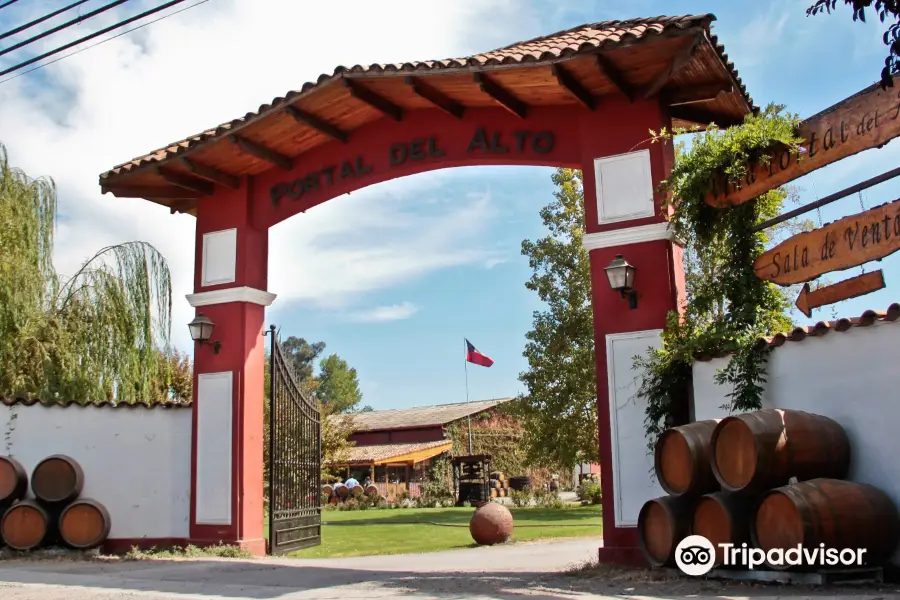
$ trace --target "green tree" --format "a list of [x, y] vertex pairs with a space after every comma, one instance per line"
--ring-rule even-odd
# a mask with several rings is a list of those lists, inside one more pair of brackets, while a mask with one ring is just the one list
[[348, 363], [336, 354], [332, 354], [320, 362], [320, 372], [318, 378], [318, 384], [315, 394], [327, 412], [334, 414], [350, 412], [355, 410], [362, 398], [362, 393], [359, 388], [356, 368], [349, 368]]
[[192, 393], [193, 371], [191, 360], [188, 354], [174, 350], [168, 355], [157, 351], [157, 360], [161, 362], [159, 369], [159, 378], [156, 382], [154, 400], [156, 402], [173, 402], [184, 403], [192, 401]]
[[596, 374], [589, 256], [582, 246], [584, 223], [582, 173], [571, 169], [558, 169], [551, 178], [556, 187], [555, 200], [541, 210], [540, 216], [550, 234], [536, 241], [524, 240], [521, 253], [528, 257], [533, 274], [526, 284], [548, 307], [533, 314], [533, 329], [528, 333], [524, 354], [530, 367], [519, 376], [527, 389], [512, 408], [525, 422], [525, 439], [529, 460], [533, 464], [573, 467], [579, 460], [597, 462], [598, 455]]
[[50, 178], [31, 178], [19, 169], [10, 166], [5, 148], [0, 146], [0, 326], [0, 393], [80, 401], [151, 402], [159, 397], [160, 381], [169, 382], [169, 361], [158, 358], [169, 355], [171, 320], [171, 284], [167, 262], [153, 246], [142, 242], [130, 242], [101, 249], [69, 278], [57, 273], [52, 261], [57, 203], [55, 183]]
[[309, 343], [303, 338], [299, 338], [294, 336], [290, 336], [280, 344], [287, 360], [290, 361], [299, 380], [302, 381], [312, 378], [314, 373], [315, 361], [324, 350], [327, 345], [323, 342]]

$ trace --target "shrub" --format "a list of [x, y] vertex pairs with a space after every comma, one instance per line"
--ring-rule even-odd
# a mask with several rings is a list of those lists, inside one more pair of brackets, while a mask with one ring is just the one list
[[559, 497], [557, 492], [552, 492], [544, 490], [536, 490], [534, 493], [535, 504], [539, 507], [556, 509], [565, 508], [565, 504]]
[[602, 489], [600, 484], [595, 481], [585, 480], [580, 485], [576, 492], [578, 498], [581, 503], [587, 505], [598, 505], [602, 503]]
[[515, 507], [523, 507], [530, 506], [533, 500], [533, 496], [530, 491], [526, 490], [518, 491], [520, 490], [510, 490], [510, 494], [509, 496]]
[[425, 507], [453, 506], [454, 501], [453, 493], [450, 489], [450, 482], [452, 479], [452, 471], [450, 461], [445, 458], [438, 458], [432, 463], [426, 476], [420, 487], [421, 493], [419, 500], [419, 505]]

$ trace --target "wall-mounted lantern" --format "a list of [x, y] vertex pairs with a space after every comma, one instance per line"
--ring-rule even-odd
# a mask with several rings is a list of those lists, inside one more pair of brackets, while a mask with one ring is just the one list
[[623, 299], [627, 298], [629, 302], [629, 309], [637, 309], [637, 295], [634, 289], [634, 280], [636, 269], [623, 258], [622, 255], [617, 255], [605, 269], [610, 286], [615, 291], [619, 291]]
[[201, 345], [206, 344], [211, 344], [213, 348], [214, 353], [218, 354], [221, 346], [220, 341], [210, 342], [215, 325], [208, 317], [200, 313], [188, 324], [191, 337], [194, 342]]

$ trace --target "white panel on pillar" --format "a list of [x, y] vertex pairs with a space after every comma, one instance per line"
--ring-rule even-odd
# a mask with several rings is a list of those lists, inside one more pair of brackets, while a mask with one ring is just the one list
[[232, 520], [232, 426], [233, 372], [228, 372], [198, 374], [197, 402], [196, 479], [195, 516], [196, 524], [230, 525]]
[[633, 369], [633, 358], [638, 355], [646, 355], [648, 348], [659, 348], [662, 343], [661, 336], [662, 330], [645, 331], [606, 335], [606, 339], [613, 480], [614, 490], [615, 524], [619, 527], [636, 526], [640, 509], [647, 500], [665, 495], [652, 473], [653, 459], [648, 453], [644, 425], [646, 401], [637, 397], [642, 373]]
[[235, 282], [236, 278], [237, 228], [207, 233], [203, 234], [202, 252], [202, 262], [201, 285], [206, 286], [223, 284]]
[[644, 149], [636, 152], [595, 159], [594, 168], [598, 214], [598, 222], [602, 224], [618, 222], [653, 216], [655, 214], [649, 150]]

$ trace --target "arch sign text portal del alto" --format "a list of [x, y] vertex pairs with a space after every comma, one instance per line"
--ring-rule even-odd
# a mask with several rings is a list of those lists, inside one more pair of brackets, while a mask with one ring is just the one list
[[[252, 113], [113, 168], [100, 176], [101, 189], [119, 198], [142, 198], [197, 217], [194, 291], [187, 300], [216, 323], [220, 352], [198, 346], [194, 359], [195, 379], [193, 413], [191, 543], [239, 543], [262, 555], [266, 548], [263, 533], [263, 435], [264, 311], [277, 297], [267, 290], [268, 229], [274, 225], [319, 204], [374, 183], [436, 169], [474, 165], [531, 165], [582, 169], [584, 175], [585, 247], [590, 251], [597, 372], [598, 407], [604, 507], [602, 559], [640, 562], [635, 525], [643, 501], [663, 494], [651, 478], [643, 430], [643, 407], [634, 401], [632, 357], [658, 342], [667, 312], [680, 306], [684, 291], [682, 253], [668, 230], [657, 185], [671, 171], [672, 145], [650, 144], [648, 130], [715, 123], [723, 127], [738, 122], [755, 107], [711, 29], [712, 14], [594, 23], [466, 58], [387, 65], [342, 67]], [[618, 253], [638, 269], [636, 309], [610, 289], [604, 269]]]

